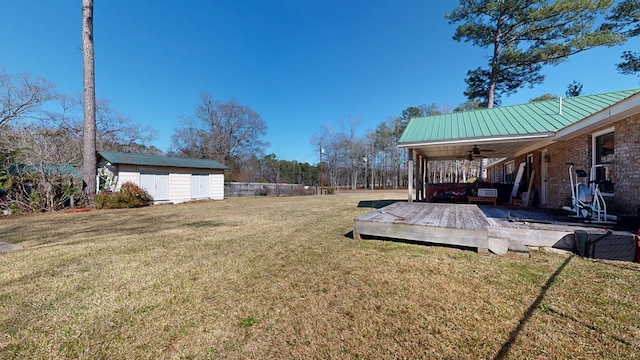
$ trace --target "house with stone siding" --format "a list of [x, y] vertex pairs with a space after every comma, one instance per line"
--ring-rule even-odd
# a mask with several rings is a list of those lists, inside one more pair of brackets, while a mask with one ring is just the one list
[[[582, 169], [591, 175], [591, 180], [598, 181], [610, 214], [637, 216], [640, 205], [640, 88], [597, 94], [533, 102], [525, 104], [415, 118], [410, 121], [399, 141], [399, 146], [408, 150], [409, 188], [409, 199], [413, 202], [415, 185], [427, 183], [426, 176], [430, 161], [457, 159], [484, 159], [483, 176], [498, 188], [506, 188], [499, 200], [503, 203], [513, 203], [512, 193], [515, 186], [517, 199], [525, 192], [530, 205], [547, 208], [559, 208], [570, 203], [571, 193], [568, 163], [574, 163], [574, 169]], [[424, 201], [424, 192], [415, 191], [415, 199]], [[600, 166], [591, 171], [594, 164]]]

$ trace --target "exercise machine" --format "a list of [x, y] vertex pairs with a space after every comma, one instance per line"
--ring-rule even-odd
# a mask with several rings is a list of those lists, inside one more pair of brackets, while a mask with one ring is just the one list
[[591, 172], [589, 178], [592, 180], [588, 181], [586, 171], [581, 169], [575, 170], [575, 178], [573, 170], [574, 163], [567, 163], [571, 189], [571, 207], [563, 205], [563, 209], [573, 213], [570, 217], [578, 218], [588, 222], [607, 223], [615, 223], [617, 219], [616, 216], [607, 214], [607, 207], [599, 188], [599, 182], [594, 180], [597, 168], [604, 167], [604, 165], [596, 165], [591, 168]]

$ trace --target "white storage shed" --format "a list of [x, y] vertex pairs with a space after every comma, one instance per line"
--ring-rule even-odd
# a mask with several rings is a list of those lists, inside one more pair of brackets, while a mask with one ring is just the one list
[[144, 189], [153, 197], [155, 203], [178, 203], [195, 200], [205, 199], [222, 200], [224, 196], [224, 171], [229, 168], [213, 160], [184, 158], [102, 151], [98, 151], [98, 190], [106, 190], [117, 191], [123, 183], [132, 182]]

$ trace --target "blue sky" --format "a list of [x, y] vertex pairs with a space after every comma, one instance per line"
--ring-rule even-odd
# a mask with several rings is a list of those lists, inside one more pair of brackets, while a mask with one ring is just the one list
[[[158, 135], [153, 144], [166, 152], [181, 115], [192, 114], [203, 90], [222, 101], [234, 99], [258, 112], [268, 125], [266, 140], [271, 144], [266, 153], [275, 153], [278, 158], [313, 163], [318, 162], [318, 150], [310, 140], [324, 125], [338, 128], [342, 122], [357, 121], [359, 134], [364, 134], [408, 107], [432, 103], [452, 109], [464, 101], [466, 71], [486, 64], [487, 50], [452, 40], [456, 25], [449, 25], [444, 15], [457, 5], [458, 1], [380, 0], [173, 0], [96, 0], [94, 18], [97, 97], [109, 100], [112, 108], [127, 115], [134, 121], [157, 130]], [[81, 20], [81, 1], [23, 1], [1, 0], [3, 12], [0, 31], [3, 36], [0, 63], [7, 73], [27, 72], [55, 83], [59, 91], [72, 95], [82, 93]], [[579, 54], [559, 66], [545, 68], [546, 82], [532, 89], [524, 89], [502, 101], [503, 105], [518, 104], [545, 93], [564, 95], [567, 85], [574, 80], [584, 83], [583, 93], [588, 94], [640, 87], [640, 77], [617, 74], [615, 67], [624, 49], [640, 50], [640, 38], [619, 47], [596, 49]]]

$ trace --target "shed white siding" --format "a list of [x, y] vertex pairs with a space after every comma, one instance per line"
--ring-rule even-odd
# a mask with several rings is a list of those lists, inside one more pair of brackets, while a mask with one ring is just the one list
[[176, 203], [181, 202], [190, 201], [190, 178], [191, 174], [188, 169], [174, 169], [171, 174], [170, 181], [170, 185], [174, 193], [171, 200]]
[[[192, 192], [192, 174], [204, 175], [208, 177], [208, 182], [202, 187], [205, 188], [208, 184], [208, 189], [207, 194], [201, 193], [196, 197], [201, 199], [206, 198], [217, 200], [224, 200], [224, 172], [220, 170], [192, 169], [186, 168], [170, 168], [172, 167], [157, 168], [141, 166], [123, 165], [119, 165], [117, 173], [117, 181], [116, 190], [120, 189], [121, 185], [126, 182], [132, 182], [139, 186], [143, 187], [142, 175], [147, 176], [151, 174], [157, 174], [163, 177], [168, 175], [168, 197], [163, 191], [160, 195], [165, 199], [153, 198], [158, 202], [166, 202], [179, 203], [189, 201], [194, 199]], [[156, 190], [152, 190], [148, 192], [153, 196]]]
[[210, 184], [209, 189], [211, 199], [220, 200], [224, 199], [224, 173], [211, 173], [209, 177]]
[[133, 166], [122, 165], [118, 167], [117, 180], [116, 191], [119, 190], [122, 184], [127, 182], [131, 182], [139, 185], [139, 181], [140, 173], [137, 167]]

